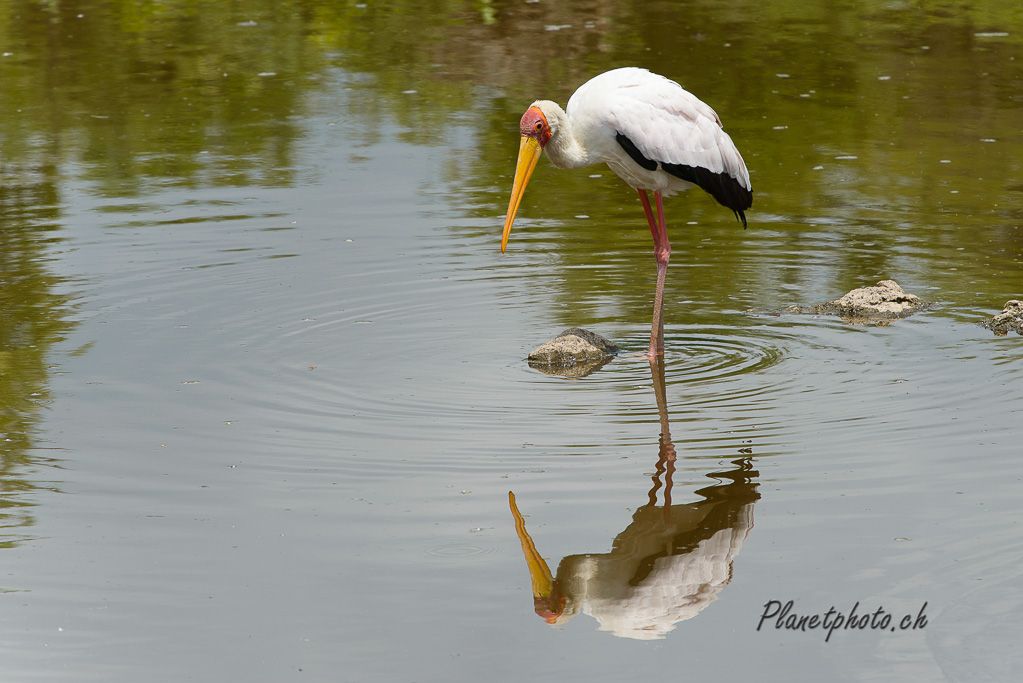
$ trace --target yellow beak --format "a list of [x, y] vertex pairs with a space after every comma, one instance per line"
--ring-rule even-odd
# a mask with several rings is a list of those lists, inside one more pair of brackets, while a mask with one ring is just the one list
[[514, 219], [528, 182], [542, 153], [542, 149], [537, 138], [523, 136], [521, 139], [511, 197], [504, 227], [501, 245], [501, 252], [505, 251]]
[[509, 505], [515, 521], [516, 531], [520, 541], [531, 577], [534, 598], [549, 598], [553, 593], [553, 575], [547, 564], [537, 551], [533, 541], [526, 530], [524, 520], [517, 507], [514, 494], [509, 491]]

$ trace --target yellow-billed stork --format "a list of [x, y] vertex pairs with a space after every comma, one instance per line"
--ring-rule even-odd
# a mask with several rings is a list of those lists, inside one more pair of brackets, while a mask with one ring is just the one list
[[[698, 185], [722, 205], [732, 210], [745, 229], [745, 211], [752, 205], [752, 187], [745, 163], [714, 110], [672, 80], [640, 68], [619, 68], [596, 76], [577, 89], [564, 109], [550, 100], [535, 100], [520, 120], [521, 139], [513, 187], [501, 243], [503, 253], [526, 186], [543, 150], [557, 169], [574, 169], [604, 162], [639, 194], [654, 241], [657, 270], [657, 279], [650, 346], [646, 357], [652, 360], [664, 353], [663, 314], [663, 288], [670, 252], [663, 207], [663, 198]], [[656, 220], [647, 194], [652, 189], [658, 210]]]

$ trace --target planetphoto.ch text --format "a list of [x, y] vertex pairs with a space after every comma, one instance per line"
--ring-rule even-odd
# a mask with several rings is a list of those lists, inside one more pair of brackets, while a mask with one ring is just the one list
[[925, 612], [928, 603], [925, 601], [916, 615], [906, 614], [897, 617], [880, 606], [872, 612], [860, 613], [860, 603], [856, 602], [848, 614], [839, 611], [833, 606], [822, 614], [811, 614], [803, 615], [793, 612], [794, 601], [769, 600], [765, 604], [757, 626], [757, 632], [767, 625], [777, 630], [810, 631], [818, 630], [826, 632], [825, 642], [829, 641], [834, 632], [838, 630], [881, 630], [890, 632], [923, 629], [928, 624]]

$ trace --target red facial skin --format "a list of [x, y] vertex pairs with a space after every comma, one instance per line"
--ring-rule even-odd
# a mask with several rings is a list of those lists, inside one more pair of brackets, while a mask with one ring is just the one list
[[530, 107], [525, 113], [520, 121], [520, 132], [521, 136], [535, 138], [539, 143], [542, 150], [545, 147], [551, 136], [550, 127], [544, 115], [540, 109], [536, 107]]
[[534, 610], [537, 615], [544, 619], [547, 623], [554, 624], [564, 611], [566, 600], [565, 596], [560, 593], [555, 585], [554, 591], [550, 596], [540, 597], [534, 597]]

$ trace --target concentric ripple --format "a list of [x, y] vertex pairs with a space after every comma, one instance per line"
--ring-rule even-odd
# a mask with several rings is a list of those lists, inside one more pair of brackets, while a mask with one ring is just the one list
[[493, 546], [456, 542], [449, 542], [441, 545], [432, 545], [422, 550], [423, 555], [430, 560], [448, 563], [459, 564], [469, 561], [480, 560], [495, 552], [497, 548]]
[[778, 365], [786, 358], [786, 347], [797, 343], [795, 339], [771, 333], [752, 334], [742, 329], [730, 328], [728, 329], [704, 330], [687, 333], [673, 339], [666, 360], [670, 376], [674, 381], [701, 383], [725, 381], [743, 374], [760, 372]]
[[[686, 392], [688, 404], [749, 407], [768, 396], [775, 398], [793, 390], [793, 373], [782, 372], [781, 367], [792, 358], [804, 356], [812, 348], [823, 349], [834, 346], [834, 342], [822, 338], [818, 333], [822, 327], [790, 324], [764, 325], [743, 316], [735, 316], [735, 326], [673, 326], [666, 330], [666, 349], [663, 363], [666, 383], [669, 387], [677, 386]], [[621, 382], [614, 374], [627, 371], [639, 373], [639, 377], [649, 377], [645, 356], [635, 349], [646, 349], [647, 337], [636, 336], [620, 341], [627, 350], [607, 368], [608, 374], [599, 381]]]

